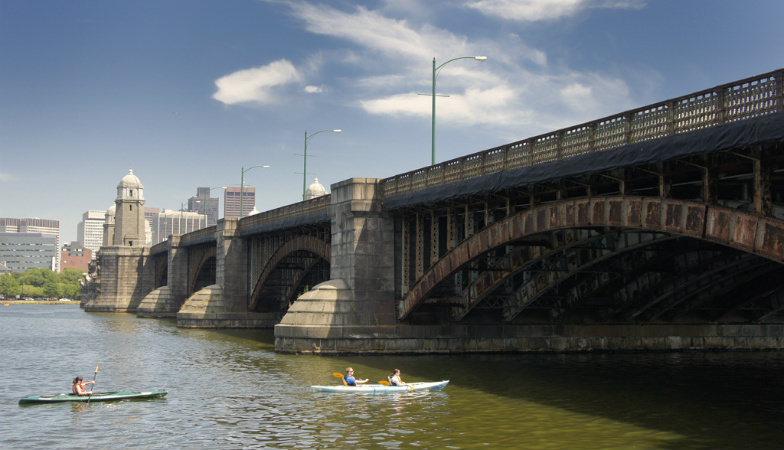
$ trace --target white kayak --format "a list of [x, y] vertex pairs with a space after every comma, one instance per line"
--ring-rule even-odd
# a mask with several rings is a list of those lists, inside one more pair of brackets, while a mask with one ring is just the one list
[[323, 386], [313, 385], [312, 390], [318, 392], [353, 393], [374, 393], [397, 392], [413, 391], [434, 390], [441, 390], [449, 383], [449, 379], [435, 382], [414, 382], [399, 386], [393, 386], [381, 384], [360, 384], [356, 386], [335, 385]]

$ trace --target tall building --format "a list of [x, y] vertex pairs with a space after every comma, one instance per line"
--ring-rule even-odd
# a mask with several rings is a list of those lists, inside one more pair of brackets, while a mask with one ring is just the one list
[[61, 264], [63, 270], [67, 268], [78, 268], [85, 272], [88, 272], [90, 263], [93, 258], [93, 251], [85, 247], [79, 241], [74, 241], [69, 244], [65, 244], [62, 249]]
[[[242, 209], [242, 217], [248, 216], [255, 206], [255, 188], [253, 187], [244, 186], [244, 188], [236, 187], [227, 187], [224, 192], [224, 218], [240, 218], [240, 212]], [[241, 189], [243, 194], [241, 197]]]
[[57, 271], [56, 265], [59, 260], [57, 242], [59, 238], [54, 236], [41, 233], [15, 232], [0, 232], [0, 260], [11, 272], [21, 273], [34, 268], [49, 268], [53, 271]]
[[77, 226], [77, 239], [80, 245], [87, 249], [91, 250], [91, 255], [95, 256], [103, 243], [103, 231], [106, 220], [106, 211], [100, 210], [88, 210], [82, 214], [82, 220]]
[[199, 213], [186, 211], [162, 210], [152, 222], [156, 225], [153, 229], [153, 244], [159, 243], [167, 239], [171, 235], [178, 235], [192, 232], [204, 228], [207, 221], [206, 216]]
[[219, 198], [215, 197], [210, 197], [211, 187], [197, 187], [197, 196], [191, 197], [188, 201], [188, 211], [202, 214], [207, 216], [207, 221], [206, 226], [212, 226], [217, 224], [219, 212]]
[[[34, 218], [0, 218], [0, 233], [19, 233], [34, 234], [38, 233], [46, 237], [54, 238], [54, 253], [50, 256], [54, 257], [53, 263], [41, 265], [40, 255], [33, 252], [24, 254], [34, 256], [39, 259], [34, 267], [51, 267], [53, 271], [60, 272], [60, 228], [58, 220]], [[47, 239], [45, 245], [49, 253], [48, 241]], [[33, 245], [44, 245], [43, 241]], [[30, 242], [31, 246], [34, 243]]]

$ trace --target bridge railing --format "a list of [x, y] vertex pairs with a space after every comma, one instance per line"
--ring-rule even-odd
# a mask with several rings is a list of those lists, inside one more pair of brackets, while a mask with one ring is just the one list
[[775, 71], [737, 81], [589, 122], [465, 156], [384, 179], [381, 183], [385, 197], [418, 191], [430, 187], [481, 176], [505, 170], [519, 168], [572, 157], [587, 153], [602, 151], [631, 144], [748, 119], [784, 110], [784, 68]]
[[246, 217], [240, 220], [240, 228], [251, 228], [258, 225], [277, 222], [296, 217], [306, 216], [326, 211], [330, 205], [331, 197], [329, 194], [316, 198], [300, 202]]

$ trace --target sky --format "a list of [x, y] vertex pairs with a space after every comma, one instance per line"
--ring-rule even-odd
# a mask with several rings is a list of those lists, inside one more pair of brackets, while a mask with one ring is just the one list
[[[307, 186], [316, 178], [330, 191], [330, 185], [353, 177], [384, 178], [430, 165], [433, 58], [439, 66], [436, 87], [436, 159], [437, 163], [784, 67], [783, 1], [777, 0], [383, 0], [376, 1], [180, 0], [0, 0], [0, 217], [36, 217], [60, 220], [62, 243], [76, 240], [77, 225], [86, 210], [106, 210], [114, 203], [117, 185], [130, 169], [142, 180], [147, 207], [179, 210], [201, 185], [211, 187], [223, 206], [221, 186], [240, 186], [243, 173], [246, 186], [257, 188], [257, 209], [264, 212], [302, 200], [303, 170], [307, 163]], [[486, 56], [488, 60], [458, 59], [467, 56]]]

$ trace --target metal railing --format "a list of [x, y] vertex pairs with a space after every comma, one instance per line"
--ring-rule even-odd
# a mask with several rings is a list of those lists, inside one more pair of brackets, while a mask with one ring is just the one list
[[602, 151], [626, 145], [749, 119], [784, 110], [784, 68], [775, 71], [740, 80], [673, 99], [642, 107], [604, 118], [487, 150], [387, 178], [380, 181], [385, 198], [489, 174], [569, 158], [587, 153]]
[[259, 225], [282, 221], [290, 218], [309, 215], [322, 212], [327, 211], [331, 201], [331, 195], [325, 195], [323, 196], [289, 205], [243, 218], [240, 221], [240, 228], [251, 228]]

